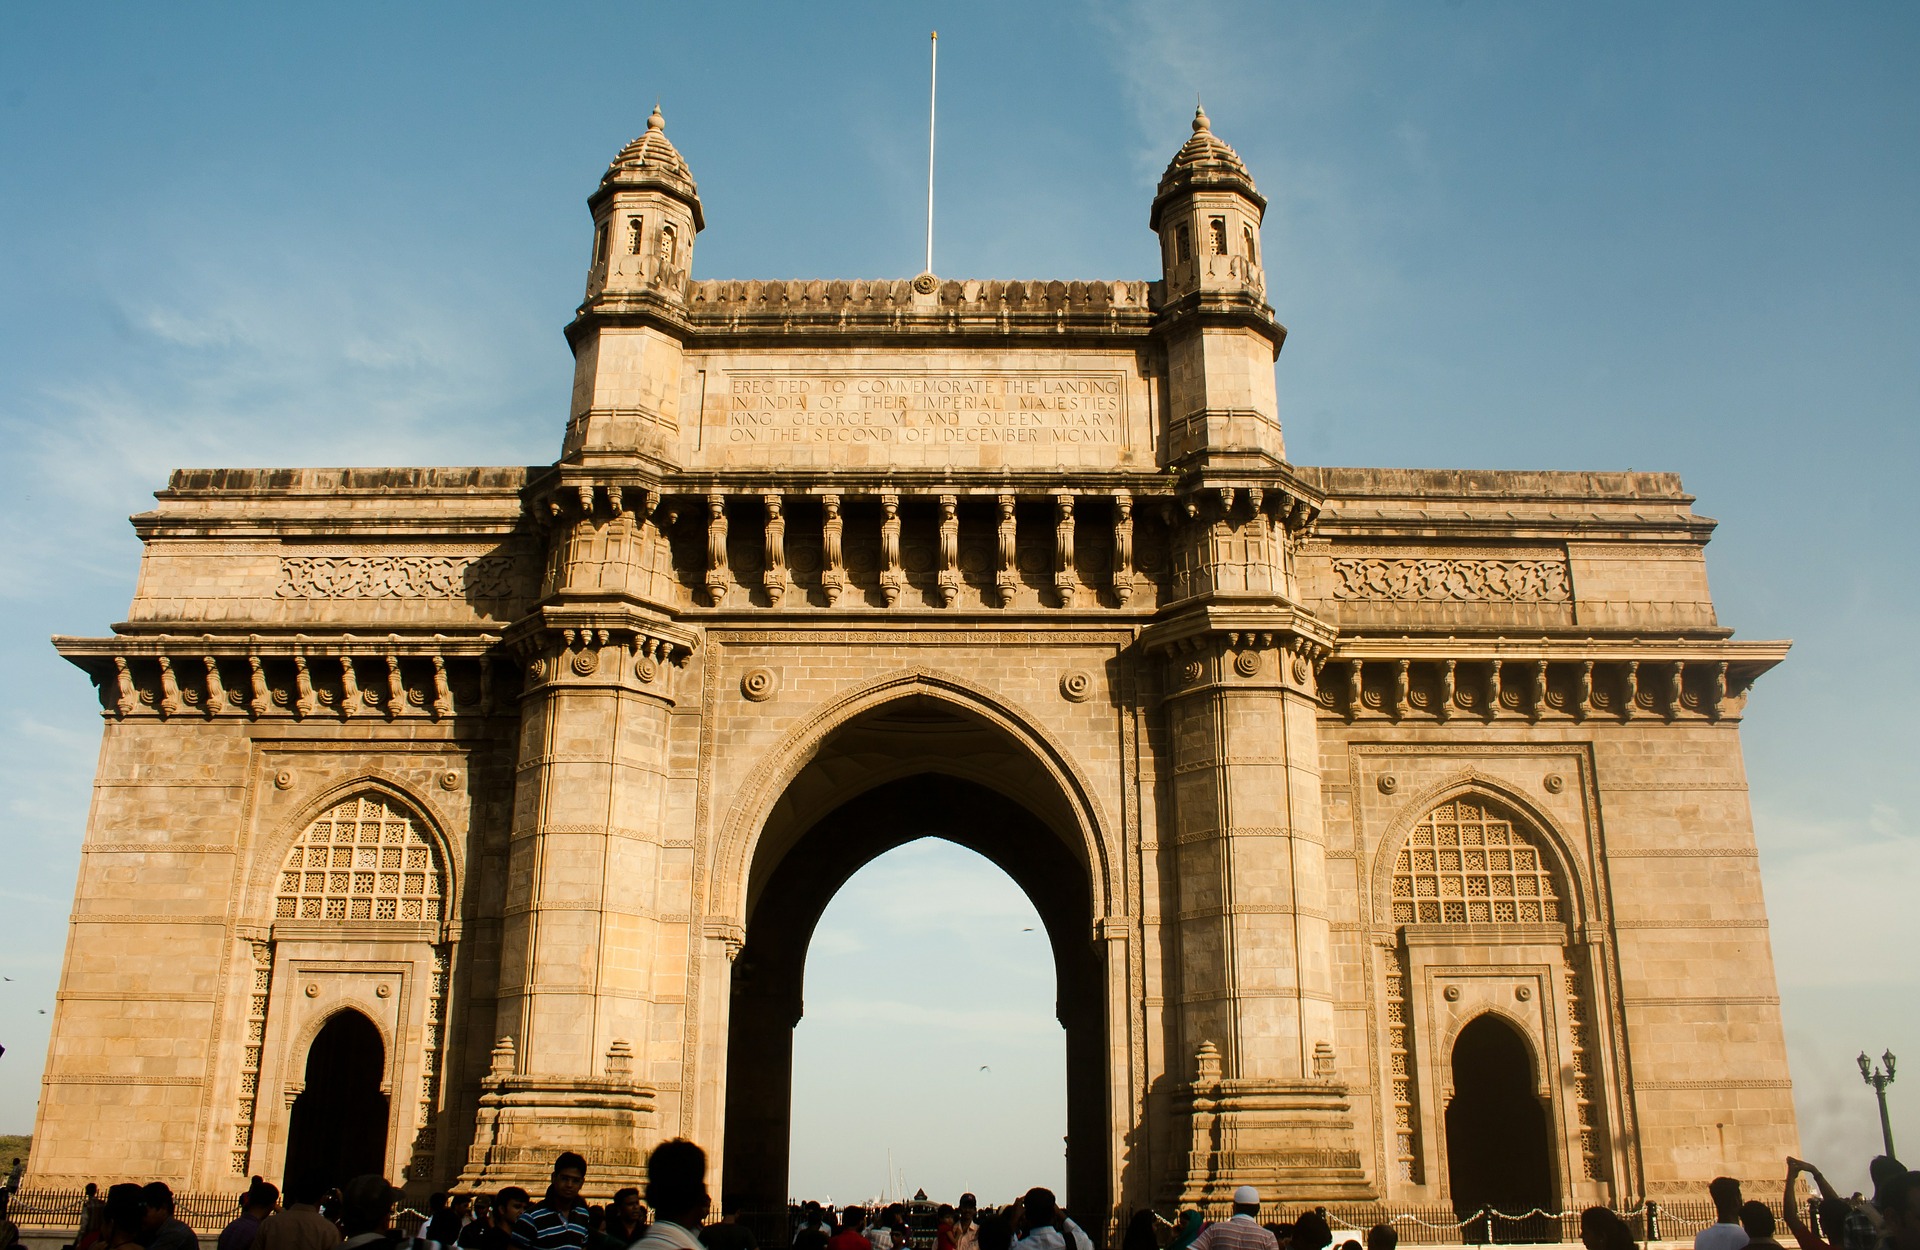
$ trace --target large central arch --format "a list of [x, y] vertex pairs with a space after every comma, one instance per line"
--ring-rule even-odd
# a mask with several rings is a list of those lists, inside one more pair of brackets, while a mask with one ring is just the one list
[[864, 707], [828, 733], [770, 806], [744, 876], [745, 940], [733, 966], [729, 1015], [723, 1196], [753, 1209], [778, 1209], [787, 1201], [793, 1031], [802, 1014], [805, 957], [815, 927], [834, 894], [860, 868], [895, 847], [930, 835], [978, 852], [1009, 874], [1034, 903], [1051, 942], [1057, 979], [1056, 1010], [1067, 1035], [1068, 1203], [1086, 1219], [1104, 1220], [1110, 1197], [1106, 944], [1095, 939], [1098, 870], [1070, 798], [1060, 790], [1057, 773], [991, 717], [909, 685]]

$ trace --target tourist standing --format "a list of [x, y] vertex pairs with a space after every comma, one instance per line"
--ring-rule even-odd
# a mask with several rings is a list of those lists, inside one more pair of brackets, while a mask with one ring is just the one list
[[107, 1232], [107, 1223], [105, 1215], [105, 1204], [98, 1194], [98, 1186], [90, 1181], [85, 1187], [80, 1226], [74, 1242], [75, 1250], [94, 1250], [96, 1243], [103, 1243]]
[[1193, 1242], [1194, 1250], [1278, 1250], [1276, 1237], [1259, 1223], [1260, 1195], [1255, 1187], [1243, 1185], [1234, 1190], [1232, 1212], [1230, 1219], [1209, 1225]]
[[1013, 1244], [1021, 1250], [1093, 1250], [1092, 1239], [1059, 1207], [1052, 1191], [1043, 1187], [1036, 1187], [1029, 1190], [1017, 1205], [1018, 1211], [1015, 1221], [1016, 1239]]
[[1173, 1235], [1166, 1250], [1188, 1250], [1206, 1226], [1199, 1210], [1189, 1209], [1181, 1213], [1176, 1223]]
[[679, 1138], [657, 1145], [649, 1156], [645, 1198], [655, 1216], [646, 1236], [634, 1245], [633, 1250], [705, 1250], [697, 1234], [712, 1206], [706, 1183], [706, 1155], [695, 1143]]
[[14, 1157], [11, 1161], [5, 1184], [5, 1189], [9, 1195], [18, 1192], [22, 1182], [24, 1171], [24, 1165], [20, 1158]]
[[831, 1222], [826, 1216], [820, 1203], [815, 1200], [808, 1200], [803, 1204], [800, 1217], [791, 1244], [798, 1250], [803, 1246], [803, 1242], [814, 1243], [823, 1250], [835, 1231]]
[[864, 1232], [866, 1211], [860, 1206], [849, 1206], [840, 1212], [840, 1228], [828, 1241], [828, 1250], [870, 1250], [870, 1244]]
[[758, 1250], [756, 1238], [750, 1228], [740, 1223], [741, 1208], [739, 1201], [722, 1204], [722, 1219], [716, 1223], [707, 1225], [699, 1231], [699, 1239], [708, 1250]]
[[1621, 1217], [1608, 1207], [1593, 1206], [1583, 1210], [1580, 1219], [1580, 1237], [1585, 1250], [1635, 1250], [1635, 1243], [1631, 1231]]
[[527, 1208], [513, 1226], [512, 1241], [522, 1250], [584, 1250], [588, 1234], [589, 1212], [578, 1199], [588, 1169], [584, 1157], [570, 1150], [559, 1155], [556, 1159], [547, 1191], [541, 1201]]
[[381, 1175], [368, 1174], [352, 1178], [342, 1187], [341, 1214], [346, 1236], [340, 1250], [386, 1250], [395, 1245], [397, 1238], [391, 1226], [393, 1212], [402, 1192]]
[[961, 1194], [955, 1215], [954, 1234], [954, 1250], [981, 1250], [979, 1240], [977, 1199], [971, 1192]]
[[485, 1222], [477, 1220], [461, 1233], [458, 1244], [463, 1250], [513, 1250], [512, 1232], [530, 1203], [530, 1197], [525, 1190], [517, 1186], [502, 1187], [491, 1201]]
[[1739, 1181], [1733, 1178], [1722, 1176], [1710, 1181], [1708, 1189], [1717, 1213], [1717, 1222], [1702, 1229], [1694, 1238], [1694, 1250], [1743, 1250], [1750, 1238], [1740, 1223], [1742, 1196]]
[[648, 1211], [641, 1199], [640, 1189], [633, 1187], [623, 1187], [615, 1192], [608, 1210], [603, 1238], [605, 1250], [624, 1250], [645, 1236], [648, 1228]]
[[1883, 1195], [1882, 1213], [1885, 1221], [1887, 1250], [1920, 1250], [1920, 1173], [1908, 1172], [1877, 1190], [1877, 1196]]
[[279, 1195], [278, 1188], [256, 1176], [242, 1201], [242, 1213], [224, 1228], [217, 1239], [217, 1250], [248, 1250], [266, 1220], [278, 1206]]
[[109, 1188], [105, 1208], [107, 1223], [106, 1250], [120, 1250], [124, 1247], [139, 1247], [144, 1234], [147, 1206], [143, 1189], [138, 1185], [130, 1183], [114, 1184]]
[[164, 1182], [154, 1181], [143, 1187], [142, 1193], [147, 1206], [145, 1225], [147, 1250], [199, 1250], [197, 1236], [191, 1227], [175, 1217], [172, 1191]]
[[1751, 1250], [1783, 1250], [1775, 1238], [1776, 1225], [1774, 1216], [1763, 1202], [1752, 1200], [1742, 1204], [1740, 1222], [1749, 1239], [1748, 1246]]
[[[439, 1194], [429, 1198], [430, 1214], [421, 1234], [423, 1239], [445, 1248], [456, 1247], [459, 1234], [467, 1223], [472, 1200], [470, 1195], [461, 1194], [453, 1195]], [[437, 1208], [432, 1200], [435, 1196], [440, 1200]]]
[[324, 1191], [312, 1176], [288, 1176], [284, 1206], [263, 1221], [251, 1244], [251, 1250], [333, 1250], [341, 1244], [342, 1236], [338, 1227], [318, 1209]]
[[1290, 1244], [1293, 1250], [1325, 1250], [1332, 1242], [1331, 1228], [1323, 1209], [1317, 1208], [1305, 1212], [1295, 1221]]

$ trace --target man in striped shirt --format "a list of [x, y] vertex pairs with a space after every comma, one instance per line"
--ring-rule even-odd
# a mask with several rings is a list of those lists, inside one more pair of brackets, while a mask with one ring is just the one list
[[588, 1235], [589, 1211], [578, 1199], [587, 1171], [583, 1156], [573, 1152], [565, 1152], [557, 1156], [549, 1186], [542, 1200], [526, 1209], [515, 1224], [511, 1236], [516, 1250], [584, 1250]]
[[1277, 1250], [1277, 1242], [1273, 1234], [1259, 1223], [1260, 1195], [1253, 1186], [1241, 1186], [1233, 1193], [1233, 1215], [1229, 1220], [1209, 1225], [1193, 1243], [1193, 1250]]

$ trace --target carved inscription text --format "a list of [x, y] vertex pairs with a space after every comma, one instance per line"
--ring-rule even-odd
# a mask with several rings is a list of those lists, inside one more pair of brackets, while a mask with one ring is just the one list
[[1570, 578], [1564, 561], [1554, 560], [1344, 558], [1333, 560], [1335, 599], [1346, 600], [1564, 602], [1571, 598]]
[[515, 596], [515, 562], [507, 557], [410, 556], [283, 556], [277, 597], [285, 599], [505, 599]]
[[1124, 440], [1124, 380], [1119, 373], [1014, 373], [999, 374], [881, 373], [798, 377], [741, 373], [730, 375], [722, 392], [721, 439], [734, 445], [886, 443], [890, 444], [1121, 444]]

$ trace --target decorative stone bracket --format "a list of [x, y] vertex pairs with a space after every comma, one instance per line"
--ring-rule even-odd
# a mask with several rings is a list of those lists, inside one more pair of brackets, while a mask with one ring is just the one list
[[1693, 717], [1713, 722], [1739, 714], [1753, 682], [1785, 655], [1787, 643], [1700, 644], [1678, 654], [1652, 643], [1636, 645], [1624, 654], [1564, 642], [1547, 654], [1526, 654], [1523, 643], [1498, 648], [1491, 654], [1468, 643], [1450, 655], [1444, 647], [1416, 644], [1417, 654], [1393, 656], [1389, 641], [1351, 640], [1333, 660], [1317, 697], [1323, 707], [1352, 721], [1377, 717], [1393, 721], [1422, 716], [1443, 723], [1457, 715], [1482, 719], [1565, 717], [1577, 723], [1598, 717], [1625, 723], [1646, 715], [1669, 723]]
[[104, 716], [115, 719], [149, 715], [165, 719], [177, 716], [350, 720], [363, 714], [393, 720], [417, 716], [439, 721], [457, 715], [491, 715], [507, 707], [511, 677], [494, 662], [501, 637], [492, 635], [369, 638], [348, 633], [328, 636], [144, 635], [105, 639], [55, 638], [60, 654], [89, 673], [100, 691]]

